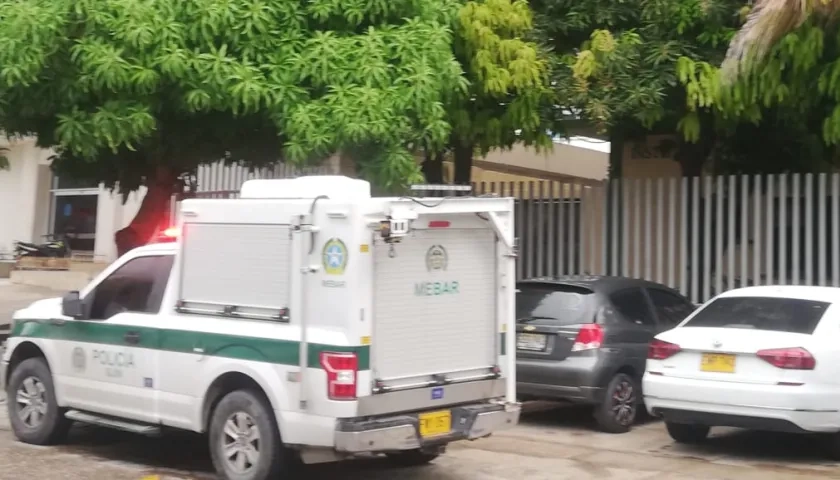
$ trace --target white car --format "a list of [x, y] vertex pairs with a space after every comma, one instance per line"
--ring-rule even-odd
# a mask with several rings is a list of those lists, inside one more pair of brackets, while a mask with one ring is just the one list
[[695, 443], [703, 441], [713, 426], [725, 426], [759, 430], [804, 433], [829, 433], [831, 454], [840, 458], [840, 315], [840, 288], [793, 286], [766, 286], [740, 289], [724, 293], [707, 303], [673, 329], [657, 335], [650, 346], [643, 384], [645, 404], [651, 415], [664, 418], [669, 435], [679, 443]]

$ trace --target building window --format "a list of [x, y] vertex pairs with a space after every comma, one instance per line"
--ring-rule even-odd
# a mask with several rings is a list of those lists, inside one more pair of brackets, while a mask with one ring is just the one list
[[53, 190], [66, 190], [70, 189], [74, 190], [87, 189], [98, 189], [99, 185], [99, 182], [87, 180], [78, 180], [71, 177], [63, 176], [64, 177], [53, 176]]
[[97, 182], [81, 181], [68, 177], [61, 177], [53, 176], [51, 217], [50, 228], [53, 235], [66, 237], [70, 248], [73, 252], [93, 252], [95, 243], [99, 188]]

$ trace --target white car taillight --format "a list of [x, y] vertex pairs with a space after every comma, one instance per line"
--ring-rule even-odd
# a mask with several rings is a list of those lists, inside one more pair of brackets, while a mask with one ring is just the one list
[[763, 360], [780, 369], [797, 370], [813, 370], [816, 365], [816, 361], [812, 354], [804, 348], [797, 347], [793, 348], [770, 349], [758, 351], [756, 355]]
[[681, 347], [678, 345], [658, 339], [654, 339], [649, 345], [647, 358], [654, 360], [665, 360], [675, 355], [681, 351]]

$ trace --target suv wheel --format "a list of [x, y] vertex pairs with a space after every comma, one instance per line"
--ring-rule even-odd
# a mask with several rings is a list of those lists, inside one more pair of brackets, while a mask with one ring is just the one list
[[43, 358], [36, 357], [24, 360], [14, 368], [7, 386], [7, 406], [11, 427], [16, 437], [23, 442], [36, 445], [48, 445], [58, 443], [64, 440], [72, 424], [64, 415], [65, 410], [58, 407], [51, 372]]
[[675, 423], [666, 421], [665, 424], [668, 433], [675, 442], [685, 444], [697, 444], [703, 442], [707, 438], [710, 431], [710, 428], [706, 426]]
[[213, 411], [208, 435], [212, 460], [216, 471], [220, 478], [227, 480], [262, 480], [280, 478], [292, 468], [294, 455], [283, 446], [272, 410], [262, 396], [248, 390], [237, 390], [228, 394], [221, 400]]
[[640, 402], [639, 397], [639, 389], [635, 380], [626, 374], [619, 373], [612, 378], [605, 391], [604, 401], [595, 408], [595, 418], [600, 429], [609, 433], [625, 433], [629, 431], [635, 421]]

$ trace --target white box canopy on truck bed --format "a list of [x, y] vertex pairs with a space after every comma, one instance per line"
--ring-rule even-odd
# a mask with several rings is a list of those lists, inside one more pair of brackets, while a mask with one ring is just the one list
[[181, 214], [183, 238], [181, 301], [186, 307], [219, 309], [232, 314], [302, 325], [300, 362], [304, 372], [311, 362], [306, 351], [315, 329], [337, 332], [369, 351], [359, 395], [374, 394], [504, 378], [509, 402], [515, 401], [514, 295], [515, 290], [514, 265], [513, 198], [488, 197], [371, 197], [369, 183], [336, 175], [277, 180], [252, 180], [244, 183], [240, 200], [185, 200]]

